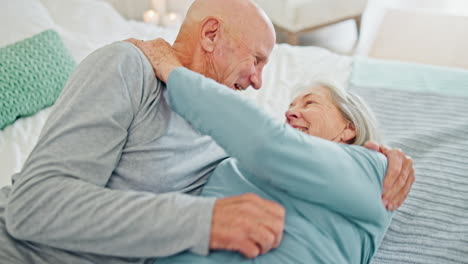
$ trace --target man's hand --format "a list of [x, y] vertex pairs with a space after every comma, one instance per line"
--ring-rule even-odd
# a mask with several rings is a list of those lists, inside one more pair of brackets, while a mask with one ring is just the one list
[[390, 149], [384, 146], [380, 146], [374, 142], [366, 142], [365, 147], [382, 153], [388, 158], [388, 167], [386, 175], [384, 179], [382, 198], [384, 204], [388, 210], [394, 210], [400, 207], [406, 199], [415, 180], [415, 172], [412, 159], [404, 154], [400, 149]]
[[172, 71], [177, 67], [182, 66], [174, 50], [170, 44], [161, 38], [156, 39], [148, 41], [139, 40], [131, 38], [131, 39], [124, 40], [133, 44], [142, 50], [142, 51], [150, 62], [158, 79], [166, 83], [169, 76]]
[[285, 210], [282, 206], [271, 201], [262, 198], [254, 194], [245, 194], [237, 196], [229, 197], [217, 200], [215, 204], [212, 221], [210, 241], [210, 249], [218, 249], [238, 251], [248, 258], [255, 258], [260, 254], [264, 254], [274, 248], [278, 247], [282, 238], [284, 227]]

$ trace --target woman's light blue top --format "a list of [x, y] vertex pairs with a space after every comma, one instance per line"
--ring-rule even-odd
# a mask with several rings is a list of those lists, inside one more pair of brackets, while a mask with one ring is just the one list
[[267, 264], [304, 263], [369, 263], [380, 243], [391, 221], [392, 213], [387, 211], [381, 202], [382, 181], [387, 169], [387, 160], [382, 154], [368, 150], [360, 146], [341, 144], [308, 135], [274, 119], [251, 102], [244, 99], [236, 92], [214, 81], [184, 68], [178, 68], [171, 73], [167, 84], [170, 103], [173, 110], [188, 120], [196, 129], [211, 136], [232, 157], [224, 161], [215, 169], [201, 195], [222, 197], [251, 192], [284, 205], [286, 212], [286, 220], [283, 240], [278, 248], [249, 261], [237, 252], [214, 251], [207, 257], [198, 256], [187, 252], [171, 257], [157, 260], [156, 263], [263, 263]]

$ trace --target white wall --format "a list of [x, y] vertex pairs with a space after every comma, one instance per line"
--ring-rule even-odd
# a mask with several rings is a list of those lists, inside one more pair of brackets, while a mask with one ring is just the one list
[[184, 15], [190, 6], [193, 1], [194, 0], [167, 0], [169, 8], [174, 11], [178, 12]]
[[[110, 3], [125, 17], [130, 19], [141, 20], [143, 12], [151, 8], [151, 0], [101, 0], [106, 1]], [[186, 12], [193, 0], [167, 0], [167, 7], [168, 11], [178, 12], [184, 16]]]

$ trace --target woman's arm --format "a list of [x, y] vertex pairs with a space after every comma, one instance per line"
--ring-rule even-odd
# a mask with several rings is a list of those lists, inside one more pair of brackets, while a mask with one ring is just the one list
[[181, 67], [179, 67], [170, 74], [168, 81], [169, 100], [173, 110], [189, 120], [195, 128], [209, 135], [233, 157], [237, 158], [243, 167], [270, 184], [298, 198], [324, 205], [333, 210], [364, 220], [375, 219], [377, 215], [369, 215], [370, 211], [381, 215], [384, 209], [380, 199], [381, 191], [381, 179], [385, 173], [386, 159], [382, 156], [359, 147], [342, 145], [305, 134], [272, 118], [254, 104], [246, 100], [234, 91], [210, 79]]

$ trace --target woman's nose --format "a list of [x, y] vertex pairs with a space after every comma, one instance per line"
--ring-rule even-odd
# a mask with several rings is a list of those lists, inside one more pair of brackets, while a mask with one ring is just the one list
[[300, 117], [300, 113], [297, 111], [292, 110], [288, 110], [285, 114], [287, 120], [290, 121], [288, 120], [298, 119]]

